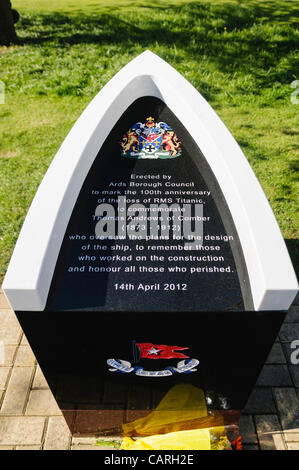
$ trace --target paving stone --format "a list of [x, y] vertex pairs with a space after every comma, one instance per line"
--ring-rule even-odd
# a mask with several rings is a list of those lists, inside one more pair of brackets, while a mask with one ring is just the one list
[[39, 445], [35, 445], [27, 446], [19, 445], [21, 446], [16, 446], [16, 450], [40, 450], [41, 448], [41, 446]]
[[61, 409], [61, 413], [65, 420], [69, 428], [73, 432], [74, 427], [74, 423], [76, 414], [75, 405], [71, 405], [73, 406], [70, 408], [66, 408], [64, 404], [60, 403]]
[[289, 309], [289, 310], [284, 321], [284, 323], [299, 323], [299, 306], [294, 306]]
[[11, 308], [3, 292], [0, 292], [0, 309], [9, 309]]
[[284, 435], [286, 442], [299, 442], [299, 428], [293, 428], [295, 429], [286, 430], [284, 431]]
[[11, 376], [7, 388], [1, 409], [1, 414], [9, 414], [11, 415], [22, 414], [27, 398], [28, 393], [31, 381], [33, 371], [33, 367], [17, 367], [13, 368]]
[[35, 390], [31, 390], [29, 397], [28, 403], [26, 409], [26, 415], [39, 415], [43, 416], [44, 415], [48, 416], [53, 415], [61, 415], [61, 412], [53, 396], [52, 392], [48, 388], [47, 390], [43, 389], [39, 389]]
[[257, 386], [291, 386], [292, 382], [287, 365], [264, 365], [260, 375], [257, 381]]
[[291, 374], [291, 376], [293, 380], [295, 387], [298, 387], [299, 389], [299, 365], [290, 365], [289, 367]]
[[22, 332], [21, 328], [13, 311], [6, 309], [0, 311], [0, 340], [4, 341], [4, 343], [9, 344], [18, 344], [21, 338]]
[[45, 417], [7, 416], [2, 416], [0, 420], [0, 445], [40, 445], [42, 439], [45, 422]]
[[13, 364], [15, 354], [17, 349], [17, 345], [16, 344], [12, 345], [8, 344], [4, 344], [4, 363], [2, 360], [2, 363], [0, 367], [2, 368], [2, 366], [12, 366]]
[[286, 360], [282, 347], [280, 343], [274, 343], [274, 344], [271, 351], [270, 352], [266, 361], [266, 364], [286, 364]]
[[254, 444], [242, 444], [242, 450], [247, 451], [253, 450], [255, 451], [259, 450], [259, 446]]
[[279, 335], [281, 342], [291, 342], [295, 340], [299, 340], [299, 323], [284, 323], [281, 328], [280, 331]]
[[21, 344], [25, 345], [29, 345], [29, 343], [24, 333], [23, 332], [22, 341], [21, 339]]
[[71, 450], [108, 450], [110, 451], [114, 449], [110, 446], [104, 447], [88, 445], [73, 445], [75, 446], [71, 446]]
[[255, 419], [259, 442], [261, 450], [285, 450], [286, 448], [283, 435], [279, 421], [276, 415], [259, 415], [254, 417]]
[[36, 369], [36, 370], [32, 387], [32, 389], [48, 389], [49, 387], [43, 374], [41, 370], [39, 364]]
[[9, 372], [10, 372], [11, 368], [7, 367], [0, 367], [0, 390], [4, 390], [6, 385], [7, 380]]
[[2, 340], [0, 340], [0, 366], [2, 366], [4, 364], [5, 360], [5, 350], [4, 341]]
[[114, 451], [118, 451], [119, 449], [118, 445], [117, 447], [116, 447], [109, 445], [111, 446], [107, 445], [108, 446], [102, 445], [98, 445], [94, 447], [96, 447], [96, 450], [101, 450]]
[[[71, 446], [82, 445], [88, 446], [92, 445], [92, 446], [96, 444], [97, 439], [104, 440], [121, 442], [123, 438], [123, 435], [109, 435], [109, 438], [103, 437], [88, 437], [80, 436], [72, 437], [71, 442]], [[111, 445], [110, 448], [111, 450]]]
[[297, 340], [293, 342], [288, 342], [282, 343], [282, 344], [287, 362], [289, 364], [297, 365], [299, 369], [299, 340]]
[[295, 428], [299, 428], [299, 401], [298, 397], [294, 388], [274, 388], [273, 391], [280, 417], [283, 429], [286, 430]]
[[69, 449], [71, 437], [69, 429], [63, 417], [61, 416], [56, 416], [51, 418], [50, 416], [45, 439], [44, 450], [65, 450]]
[[81, 436], [77, 437], [72, 437], [72, 438], [71, 442], [72, 446], [81, 445], [95, 445], [96, 441], [96, 437], [88, 437]]
[[15, 366], [33, 366], [36, 362], [35, 357], [30, 347], [26, 345], [20, 345], [18, 348], [15, 360]]
[[4, 345], [9, 345], [7, 344], [14, 345], [18, 345], [20, 340], [21, 335], [21, 331], [20, 327], [16, 326], [10, 327], [3, 327], [0, 322], [0, 341], [4, 342]]
[[297, 443], [287, 443], [287, 449], [290, 450], [299, 450], [299, 442]]
[[264, 414], [271, 413], [273, 414], [277, 412], [276, 406], [273, 397], [271, 388], [255, 388], [251, 394], [243, 412], [247, 414]]
[[293, 302], [292, 306], [298, 306], [299, 304], [299, 292], [298, 292]]
[[280, 431], [282, 430], [278, 419], [276, 415], [258, 415], [254, 417], [256, 428], [258, 434], [263, 433], [273, 432]]
[[12, 324], [18, 324], [20, 327], [18, 320], [14, 311], [9, 308], [3, 308], [5, 309], [0, 309], [0, 314], [1, 324], [11, 325]]
[[242, 437], [242, 443], [247, 444], [254, 444], [258, 443], [257, 435], [256, 432], [252, 416], [244, 415], [242, 415], [239, 421], [239, 427], [240, 433]]

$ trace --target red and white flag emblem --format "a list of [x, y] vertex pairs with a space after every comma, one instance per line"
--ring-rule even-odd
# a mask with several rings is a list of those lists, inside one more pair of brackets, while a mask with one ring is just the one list
[[140, 351], [140, 358], [155, 359], [168, 359], [177, 358], [184, 359], [190, 357], [177, 351], [185, 350], [190, 348], [184, 347], [164, 345], [158, 345], [150, 343], [135, 343], [138, 347]]

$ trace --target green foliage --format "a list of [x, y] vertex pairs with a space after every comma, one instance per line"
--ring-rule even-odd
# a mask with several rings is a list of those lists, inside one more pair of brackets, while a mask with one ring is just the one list
[[105, 448], [110, 447], [115, 449], [119, 449], [121, 444], [121, 440], [105, 439], [97, 439], [95, 444], [96, 446], [105, 447]]
[[6, 104], [0, 106], [1, 137], [0, 144], [0, 202], [1, 206], [0, 225], [0, 277], [3, 276], [19, 231], [33, 196], [50, 162], [70, 128], [91, 99], [116, 72], [134, 57], [146, 49], [150, 49], [166, 60], [187, 78], [209, 101], [236, 138], [255, 171], [272, 206], [292, 254], [296, 256], [298, 223], [296, 216], [298, 187], [298, 105], [292, 103], [290, 97], [294, 90], [289, 86], [298, 76], [298, 35], [297, 1], [250, 0], [244, 1], [178, 1], [156, 0], [151, 2], [103, 0], [14, 0], [13, 5], [21, 14], [16, 30], [23, 43], [22, 47], [0, 48], [0, 78], [6, 86]]

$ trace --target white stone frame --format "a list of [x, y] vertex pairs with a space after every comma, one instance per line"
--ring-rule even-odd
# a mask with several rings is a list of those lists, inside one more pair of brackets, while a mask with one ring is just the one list
[[145, 51], [118, 72], [103, 88], [90, 103], [74, 125], [59, 149], [35, 195], [16, 244], [3, 284], [3, 289], [13, 309], [17, 311], [44, 311], [58, 255], [72, 211], [86, 176], [100, 148], [118, 119], [133, 101], [143, 96], [153, 96], [163, 100], [188, 131], [203, 153], [219, 184], [230, 210], [240, 241], [246, 263], [255, 310], [287, 310], [297, 293], [298, 285], [285, 243], [271, 208], [261, 187], [240, 147], [215, 112], [201, 95], [187, 80], [168, 64], [150, 51]]

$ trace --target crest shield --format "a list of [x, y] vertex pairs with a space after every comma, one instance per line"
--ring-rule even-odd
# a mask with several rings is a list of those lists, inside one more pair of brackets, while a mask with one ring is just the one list
[[132, 158], [148, 158], [152, 159], [163, 158], [175, 158], [181, 155], [181, 143], [172, 128], [166, 122], [155, 122], [154, 118], [148, 117], [145, 123], [140, 122], [136, 123], [124, 134], [121, 142], [120, 143], [122, 156]]

